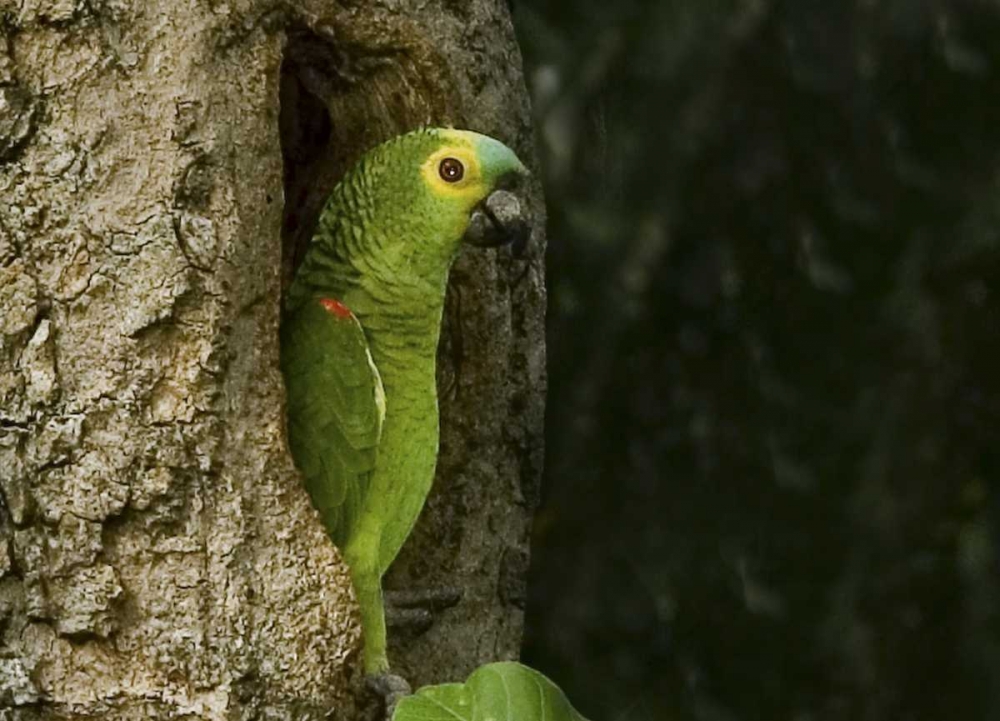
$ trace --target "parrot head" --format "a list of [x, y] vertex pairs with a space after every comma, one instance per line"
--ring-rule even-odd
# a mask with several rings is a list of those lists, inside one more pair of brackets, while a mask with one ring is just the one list
[[524, 248], [529, 228], [521, 202], [512, 189], [528, 172], [515, 153], [500, 141], [472, 131], [428, 127], [398, 136], [369, 151], [341, 184], [339, 195], [344, 206], [364, 211], [366, 241], [340, 246], [349, 263], [363, 273], [363, 267], [378, 267], [381, 274], [405, 282], [445, 274], [463, 242], [484, 247], [513, 243], [516, 251]]
[[484, 247], [496, 246], [511, 242], [521, 246], [525, 242], [528, 230], [519, 199], [511, 190], [528, 171], [513, 151], [496, 139], [474, 132], [450, 129], [430, 131], [439, 146], [429, 153], [421, 168], [422, 179], [436, 206], [446, 214], [454, 213], [456, 227], [462, 226], [461, 237], [471, 244]]

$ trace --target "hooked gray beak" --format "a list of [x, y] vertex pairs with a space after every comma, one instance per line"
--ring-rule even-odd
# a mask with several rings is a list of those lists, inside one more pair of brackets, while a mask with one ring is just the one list
[[515, 257], [520, 259], [524, 256], [530, 236], [530, 220], [522, 202], [516, 194], [506, 189], [499, 189], [494, 191], [474, 208], [464, 239], [471, 244], [480, 247], [495, 247], [510, 244]]

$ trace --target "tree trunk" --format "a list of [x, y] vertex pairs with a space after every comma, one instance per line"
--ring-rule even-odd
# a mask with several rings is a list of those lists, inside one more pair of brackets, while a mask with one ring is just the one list
[[[0, 718], [290, 718], [356, 717], [360, 632], [346, 568], [318, 522], [286, 451], [277, 337], [281, 291], [332, 183], [365, 147], [416, 125], [452, 123], [496, 135], [533, 160], [527, 102], [508, 10], [499, 0], [343, 3], [309, 0], [293, 6], [254, 0], [175, 2], [103, 0], [0, 0], [0, 564]], [[541, 422], [544, 379], [542, 241], [538, 232], [527, 262], [501, 252], [461, 258], [453, 274], [441, 355], [442, 447], [437, 484], [417, 530], [386, 582], [391, 589], [456, 585], [464, 595], [425, 635], [390, 644], [397, 667], [415, 683], [460, 679], [479, 663], [518, 655], [527, 535], [541, 464]], [[536, 185], [531, 201], [541, 228], [541, 199]]]

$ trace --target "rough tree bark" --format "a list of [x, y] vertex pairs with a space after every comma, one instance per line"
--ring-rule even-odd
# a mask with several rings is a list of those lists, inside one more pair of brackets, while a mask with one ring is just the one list
[[[359, 629], [345, 568], [321, 529], [286, 453], [277, 336], [281, 288], [335, 178], [365, 146], [423, 123], [463, 125], [495, 135], [533, 159], [526, 96], [507, 6], [499, 0], [330, 2], [101, 0], [0, 0], [0, 536], [0, 718], [293, 718], [354, 717], [358, 692]], [[463, 599], [421, 637], [393, 642], [398, 667], [417, 683], [460, 679], [480, 662], [516, 656], [520, 639], [527, 529], [541, 464], [541, 421], [544, 378], [542, 242], [538, 232], [528, 262], [502, 252], [460, 258], [450, 287], [441, 369], [443, 437], [437, 484], [417, 531], [388, 579], [388, 587], [458, 586]], [[532, 202], [541, 227], [541, 198], [536, 186]]]

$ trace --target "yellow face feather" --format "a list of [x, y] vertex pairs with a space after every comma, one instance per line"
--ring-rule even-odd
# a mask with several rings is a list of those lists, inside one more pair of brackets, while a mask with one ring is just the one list
[[[466, 198], [474, 202], [482, 198], [485, 191], [480, 163], [475, 148], [465, 144], [450, 144], [439, 149], [430, 155], [421, 167], [421, 175], [429, 188], [437, 197], [452, 198]], [[442, 162], [447, 159], [457, 160], [462, 166], [462, 177], [456, 181], [446, 180], [442, 175]]]

